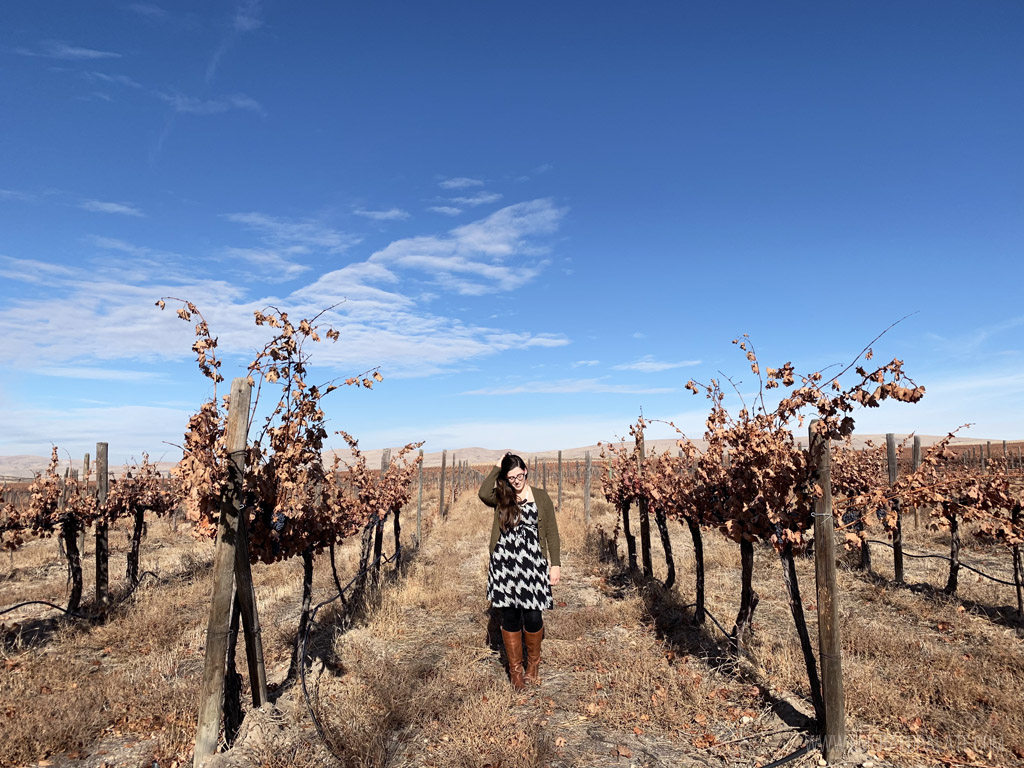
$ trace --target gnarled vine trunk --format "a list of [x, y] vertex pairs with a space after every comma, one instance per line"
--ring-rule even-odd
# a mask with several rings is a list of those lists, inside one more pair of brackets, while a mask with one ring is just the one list
[[699, 524], [688, 518], [687, 522], [693, 543], [694, 548], [696, 589], [695, 610], [694, 618], [697, 624], [701, 625], [705, 623], [706, 614], [705, 607], [705, 586], [704, 559], [702, 535]]
[[61, 525], [61, 536], [63, 540], [66, 553], [68, 571], [71, 588], [67, 607], [67, 611], [75, 611], [79, 608], [83, 589], [83, 575], [81, 559], [81, 554], [79, 550], [79, 525], [70, 515], [66, 515]]
[[667, 566], [667, 573], [664, 585], [665, 589], [670, 589], [674, 585], [675, 577], [675, 570], [674, 559], [671, 542], [667, 525], [667, 521], [665, 513], [660, 507], [655, 507], [655, 519], [660, 535]]
[[817, 666], [805, 620], [791, 543], [787, 542], [780, 554], [783, 567], [783, 576], [787, 591], [791, 613], [795, 623], [803, 654], [816, 718], [819, 725], [823, 730], [825, 721], [825, 706]]
[[624, 535], [627, 543], [628, 565], [630, 571], [637, 571], [637, 558], [636, 539], [630, 529], [630, 506], [629, 502], [622, 504], [621, 511]]
[[950, 566], [948, 579], [944, 591], [951, 595], [956, 593], [958, 586], [958, 578], [960, 563], [959, 559], [960, 555], [961, 544], [959, 532], [959, 521], [956, 514], [949, 514], [948, 509], [948, 503], [943, 502], [943, 505], [946, 511], [946, 515], [950, 522], [951, 541], [950, 546]]
[[[1019, 617], [1024, 617], [1024, 584], [1024, 573], [1022, 573], [1022, 565], [1020, 545], [1015, 543], [1012, 548], [1014, 579], [1017, 601], [1017, 613]], [[1011, 522], [1014, 529], [1018, 529], [1020, 524], [1021, 508], [1021, 504], [1015, 504], [1011, 513]]]
[[741, 603], [733, 631], [733, 640], [738, 647], [748, 644], [752, 630], [753, 615], [759, 600], [757, 593], [753, 590], [752, 583], [753, 561], [754, 557], [753, 548], [753, 542], [744, 539], [740, 541], [741, 561]]
[[298, 630], [290, 664], [286, 679], [291, 680], [298, 674], [302, 645], [308, 627], [311, 604], [313, 575], [313, 561], [314, 555], [312, 547], [308, 547], [302, 552], [303, 570], [303, 580], [302, 603]]
[[132, 587], [139, 584], [139, 570], [141, 543], [142, 538], [145, 533], [144, 509], [136, 509], [134, 512], [134, 523], [130, 550], [127, 557], [127, 564], [126, 577]]

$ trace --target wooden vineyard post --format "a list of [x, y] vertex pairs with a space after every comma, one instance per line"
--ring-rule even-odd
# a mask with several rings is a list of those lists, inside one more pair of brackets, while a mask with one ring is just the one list
[[823, 493], [814, 503], [814, 546], [819, 645], [825, 713], [823, 732], [823, 756], [828, 763], [840, 759], [845, 755], [846, 743], [845, 711], [835, 558], [835, 536], [832, 501], [830, 444], [828, 439], [816, 433], [817, 420], [812, 420], [809, 430], [809, 443], [811, 451], [811, 462], [817, 466], [817, 481]]
[[556, 511], [561, 512], [562, 507], [563, 489], [563, 474], [562, 451], [559, 449], [557, 457], [557, 502]]
[[458, 469], [457, 454], [453, 453], [451, 465], [452, 469], [451, 489], [452, 503], [453, 505], [455, 501], [458, 493]]
[[541, 466], [542, 487], [546, 492], [547, 488], [547, 462], [543, 462]]
[[[88, 493], [89, 485], [90, 463], [90, 455], [88, 452], [84, 454], [82, 475], [83, 479], [83, 493]], [[78, 549], [80, 557], [84, 559], [85, 553], [86, 534], [85, 534], [84, 525], [78, 533]]]
[[421, 542], [421, 526], [423, 498], [423, 469], [424, 453], [422, 447], [419, 451], [418, 484], [418, 495], [416, 525], [416, 543], [418, 547]]
[[[375, 574], [380, 572], [380, 558], [382, 553], [383, 535], [383, 520], [380, 513], [386, 513], [387, 510], [378, 510], [378, 518], [375, 525], [373, 553], [373, 569]], [[382, 485], [385, 475], [390, 464], [390, 449], [385, 448], [382, 453], [380, 475], [377, 483]]]
[[248, 555], [246, 526], [240, 514], [251, 386], [244, 377], [232, 380], [225, 444], [230, 457], [228, 488], [221, 501], [213, 570], [213, 588], [206, 637], [206, 647], [193, 766], [197, 767], [216, 750], [222, 714], [231, 605], [233, 600], [233, 580], [237, 576], [243, 617], [245, 621], [247, 654], [252, 647], [253, 653], [249, 656], [250, 674], [257, 668], [252, 680], [254, 704], [258, 688], [261, 702], [266, 701], [265, 670], [260, 680], [260, 669], [263, 665], [258, 623]]
[[442, 459], [440, 477], [440, 486], [439, 517], [444, 520], [445, 514], [445, 478], [447, 458], [447, 451], [445, 448], [442, 452]]
[[[638, 500], [641, 547], [641, 559], [644, 576], [649, 578], [653, 576], [653, 568], [651, 554], [650, 522], [648, 505], [646, 497], [641, 495]], [[636, 439], [636, 455], [639, 471], [643, 472], [643, 463], [645, 456], [645, 447], [642, 433], [638, 432]]]
[[[108, 576], [109, 558], [108, 524], [106, 520], [98, 517], [95, 527], [96, 604], [102, 609], [109, 603], [109, 580]], [[109, 490], [108, 451], [108, 443], [99, 441], [96, 446], [97, 496], [98, 505], [101, 509], [106, 502]]]
[[[904, 584], [904, 563], [902, 541], [902, 509], [898, 499], [894, 501], [896, 516], [896, 525], [893, 535], [894, 579], [897, 584]], [[895, 485], [898, 477], [898, 460], [896, 450], [895, 436], [892, 432], [886, 434], [888, 477], [890, 486]]]
[[[258, 609], [252, 577], [248, 544], [248, 529], [247, 514], [239, 514], [234, 570], [235, 578], [235, 598], [238, 602], [242, 621], [253, 706], [259, 707], [268, 702], [269, 698]], [[237, 480], [237, 487], [241, 488], [241, 479], [245, 470], [245, 435], [243, 434], [243, 449], [231, 452], [231, 460]], [[245, 395], [244, 412], [248, 412], [248, 394]]]
[[586, 451], [585, 456], [584, 478], [583, 482], [584, 486], [584, 510], [585, 524], [589, 526], [590, 520], [591, 492], [591, 478], [592, 468], [590, 451]]
[[[913, 443], [912, 463], [914, 473], [921, 467], [921, 449], [922, 451], [921, 438], [919, 435], [915, 435]], [[916, 504], [914, 506], [914, 521], [915, 529], [919, 529], [919, 510]]]

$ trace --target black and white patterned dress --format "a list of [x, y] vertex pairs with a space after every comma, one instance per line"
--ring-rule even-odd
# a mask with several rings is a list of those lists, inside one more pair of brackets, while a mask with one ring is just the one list
[[494, 607], [515, 607], [531, 610], [549, 610], [553, 604], [551, 587], [548, 575], [548, 563], [542, 553], [539, 540], [537, 503], [528, 501], [519, 504], [520, 518], [518, 524], [500, 533], [495, 549], [491, 556], [488, 574], [487, 598]]

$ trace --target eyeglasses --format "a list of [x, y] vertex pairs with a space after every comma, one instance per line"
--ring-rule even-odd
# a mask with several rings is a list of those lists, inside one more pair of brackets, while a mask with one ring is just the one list
[[526, 472], [518, 474], [513, 475], [511, 474], [507, 475], [507, 478], [510, 483], [516, 483], [522, 481], [524, 481], [526, 477]]

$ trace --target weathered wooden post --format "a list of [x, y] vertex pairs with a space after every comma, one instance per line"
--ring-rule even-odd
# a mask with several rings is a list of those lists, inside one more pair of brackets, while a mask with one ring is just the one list
[[423, 498], [423, 472], [424, 452], [422, 448], [419, 451], [418, 484], [418, 495], [416, 525], [416, 543], [418, 547], [422, 539], [421, 527]]
[[[920, 468], [922, 461], [921, 456], [922, 444], [920, 435], [915, 435], [913, 443], [913, 452], [912, 456], [913, 468], [914, 473]], [[919, 509], [916, 503], [913, 508], [914, 512], [914, 518], [915, 530], [919, 528]]]
[[445, 480], [447, 457], [447, 451], [445, 448], [442, 452], [442, 459], [440, 477], [440, 484], [439, 493], [440, 497], [439, 506], [439, 517], [444, 520], [445, 516]]
[[[109, 602], [109, 578], [108, 574], [109, 558], [108, 522], [100, 516], [95, 524], [96, 604], [102, 610]], [[99, 441], [96, 445], [97, 498], [101, 511], [109, 492], [108, 443]]]
[[453, 453], [452, 456], [451, 466], [452, 468], [451, 472], [452, 476], [450, 486], [451, 484], [451, 500], [454, 505], [458, 491], [458, 465], [457, 454]]
[[585, 456], [584, 478], [583, 482], [584, 486], [584, 508], [585, 524], [589, 526], [590, 520], [591, 492], [591, 483], [592, 463], [590, 451], [586, 451]]
[[[896, 583], [900, 584], [904, 583], [904, 563], [902, 543], [902, 512], [900, 503], [897, 498], [894, 502], [896, 514], [896, 526], [893, 533], [894, 579]], [[886, 436], [888, 476], [890, 486], [895, 485], [898, 477], [898, 459], [896, 451], [895, 435], [887, 432]]]
[[230, 458], [228, 488], [221, 501], [213, 570], [213, 588], [206, 637], [206, 646], [193, 765], [197, 768], [216, 750], [222, 713], [228, 639], [234, 579], [238, 577], [240, 608], [246, 627], [247, 655], [251, 647], [253, 652], [249, 657], [254, 703], [259, 689], [261, 703], [266, 701], [265, 669], [261, 674], [262, 660], [260, 635], [248, 556], [246, 524], [240, 512], [243, 505], [242, 492], [251, 386], [246, 378], [233, 379], [229, 398], [226, 446]]
[[[83, 465], [83, 493], [88, 493], [89, 486], [90, 464], [90, 455], [88, 452], [84, 454]], [[80, 557], [84, 558], [85, 554], [86, 534], [83, 526], [78, 533], [78, 549]]]
[[845, 709], [835, 559], [835, 536], [832, 501], [830, 443], [827, 437], [817, 434], [815, 427], [818, 421], [814, 419], [809, 428], [809, 440], [812, 464], [817, 466], [817, 481], [823, 493], [815, 502], [814, 515], [814, 547], [820, 658], [825, 709], [825, 722], [823, 730], [823, 756], [828, 763], [842, 758], [846, 749]]
[[[379, 575], [380, 567], [380, 560], [382, 552], [383, 530], [383, 516], [388, 510], [377, 510], [378, 516], [375, 522], [373, 553], [373, 569], [375, 576]], [[386, 448], [382, 450], [380, 475], [378, 481], [379, 485], [383, 483], [388, 468], [390, 464], [390, 449]]]
[[557, 456], [557, 502], [556, 511], [560, 512], [562, 507], [563, 489], [563, 475], [562, 450], [559, 450]]

